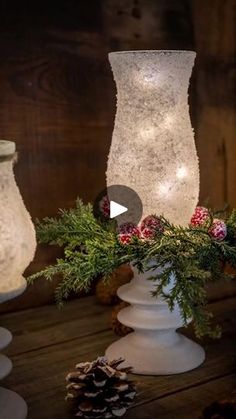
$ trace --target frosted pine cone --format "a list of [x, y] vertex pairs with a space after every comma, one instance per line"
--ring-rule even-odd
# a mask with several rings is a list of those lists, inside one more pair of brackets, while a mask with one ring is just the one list
[[208, 209], [204, 207], [199, 206], [197, 207], [196, 207], [195, 211], [191, 219], [190, 224], [195, 227], [202, 226], [208, 221], [210, 220], [210, 214]]
[[214, 219], [212, 225], [209, 230], [209, 234], [210, 234], [212, 238], [218, 241], [224, 240], [227, 234], [227, 227], [224, 221], [219, 219]]
[[131, 370], [131, 368], [122, 368], [118, 370], [118, 368], [123, 361], [123, 359], [116, 360], [109, 362], [103, 357], [99, 357], [96, 361], [80, 363], [76, 366], [76, 370], [67, 375], [66, 380], [68, 383], [66, 400], [73, 402], [74, 406], [75, 416], [85, 418], [103, 418], [103, 419], [123, 416], [135, 398], [136, 393], [136, 389], [133, 383], [127, 379], [127, 375]]

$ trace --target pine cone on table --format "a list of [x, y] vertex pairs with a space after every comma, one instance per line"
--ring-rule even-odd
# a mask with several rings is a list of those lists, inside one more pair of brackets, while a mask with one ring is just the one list
[[76, 364], [76, 370], [67, 375], [66, 380], [68, 383], [66, 400], [72, 402], [75, 416], [85, 418], [107, 418], [120, 417], [124, 415], [136, 396], [136, 389], [134, 384], [128, 380], [127, 375], [131, 370], [131, 368], [120, 368], [119, 366], [124, 360], [120, 359], [109, 362], [103, 357], [99, 357], [95, 361]]

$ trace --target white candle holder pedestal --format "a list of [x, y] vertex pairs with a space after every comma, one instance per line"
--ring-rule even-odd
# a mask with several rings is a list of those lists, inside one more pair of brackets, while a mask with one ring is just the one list
[[[117, 109], [107, 169], [107, 186], [123, 185], [132, 189], [137, 193], [142, 203], [143, 209], [142, 219], [152, 214], [163, 215], [172, 223], [176, 225], [187, 226], [198, 202], [199, 192], [199, 173], [198, 160], [189, 113], [188, 98], [189, 82], [196, 54], [192, 51], [179, 51], [125, 51], [109, 53], [109, 58], [117, 88]], [[134, 368], [134, 372], [142, 374], [173, 374], [190, 370], [201, 364], [205, 357], [203, 349], [198, 345], [175, 331], [182, 324], [178, 305], [171, 313], [165, 301], [150, 295], [154, 284], [146, 279], [152, 275], [152, 271], [141, 275], [136, 272], [130, 284], [122, 286], [118, 291], [120, 298], [130, 303], [130, 307], [123, 309], [119, 314], [119, 321], [134, 329], [134, 332], [110, 346], [107, 351], [108, 359], [123, 357], [127, 363]], [[119, 196], [112, 196], [111, 187], [108, 191], [109, 199], [119, 202]], [[129, 212], [135, 211], [135, 202], [129, 206]]]
[[[123, 300], [131, 304], [131, 305], [121, 310], [118, 315], [118, 320], [125, 325], [135, 330], [109, 346], [106, 352], [106, 356], [111, 360], [116, 359], [121, 357], [125, 359], [125, 365], [134, 367], [132, 373], [147, 375], [164, 375], [182, 373], [193, 369], [199, 366], [205, 360], [205, 353], [201, 346], [181, 334], [175, 330], [183, 325], [178, 305], [176, 304], [173, 311], [170, 310], [166, 302], [160, 297], [156, 298], [152, 296], [151, 292], [155, 289], [155, 282], [147, 279], [155, 273], [160, 273], [161, 271], [151, 271], [141, 274], [134, 267], [134, 277], [132, 281], [118, 289], [118, 296]], [[165, 288], [167, 293], [173, 283], [174, 277], [172, 277], [169, 286]]]
[[[36, 240], [34, 227], [29, 214], [26, 209], [15, 180], [13, 170], [13, 166], [15, 154], [15, 143], [8, 141], [0, 141], [0, 303], [13, 299], [23, 293], [26, 287], [26, 281], [22, 275], [26, 268], [33, 259], [36, 247]], [[17, 394], [10, 390], [0, 387], [0, 419], [25, 419], [27, 416], [27, 406], [24, 400]], [[0, 354], [0, 380], [4, 379], [10, 372], [12, 368], [12, 364], [7, 356]], [[0, 350], [4, 349], [12, 340], [12, 336], [10, 332], [4, 328], [0, 328]]]
[[[27, 416], [27, 406], [24, 400], [16, 393], [10, 390], [0, 387], [0, 419], [25, 419]], [[16, 297], [24, 292], [26, 288], [26, 281], [22, 276], [17, 284], [15, 284], [14, 288], [3, 293], [0, 293], [0, 303], [2, 303]], [[0, 380], [4, 379], [11, 372], [12, 368], [12, 361], [6, 356], [0, 353]], [[7, 329], [0, 327], [0, 350], [4, 349], [9, 345], [12, 340], [12, 335]]]

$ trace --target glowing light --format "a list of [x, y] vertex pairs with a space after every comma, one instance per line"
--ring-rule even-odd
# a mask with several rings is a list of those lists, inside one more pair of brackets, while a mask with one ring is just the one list
[[150, 69], [149, 67], [143, 66], [143, 68], [138, 70], [133, 71], [133, 78], [137, 84], [138, 83], [141, 87], [149, 88], [150, 87], [151, 88], [160, 84], [162, 80], [163, 76], [160, 72]]
[[174, 116], [171, 114], [167, 114], [164, 119], [162, 126], [163, 127], [167, 128], [168, 129], [172, 129], [170, 128], [174, 127]]
[[150, 126], [150, 123], [142, 123], [141, 127], [139, 128], [138, 129], [139, 135], [144, 139], [148, 140], [154, 138], [156, 135], [157, 131], [156, 127], [152, 126]]
[[163, 196], [168, 197], [170, 194], [171, 190], [173, 186], [170, 182], [164, 182], [159, 185], [159, 195], [165, 197]]
[[146, 71], [142, 78], [143, 78], [143, 81], [147, 84], [157, 84], [160, 80], [160, 75], [156, 72], [152, 72], [148, 70], [146, 70]]
[[[118, 91], [117, 113], [108, 162], [107, 177], [107, 185], [122, 184], [135, 190], [141, 199], [143, 206], [143, 217], [156, 213], [163, 214], [173, 223], [187, 226], [198, 201], [199, 189], [199, 177], [198, 162], [187, 104], [188, 100], [188, 85], [196, 53], [189, 51], [144, 51], [146, 52], [132, 51], [129, 52], [110, 53], [109, 57]], [[186, 161], [191, 169], [191, 177], [185, 165]]]
[[185, 178], [187, 174], [187, 170], [185, 166], [183, 166], [178, 168], [177, 169], [176, 174], [177, 178], [181, 179]]

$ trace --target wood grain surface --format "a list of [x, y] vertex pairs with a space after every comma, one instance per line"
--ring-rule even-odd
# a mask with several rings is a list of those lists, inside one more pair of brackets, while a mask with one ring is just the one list
[[[38, 0], [31, 1], [1, 0], [0, 5], [0, 138], [16, 141], [19, 154], [19, 161], [15, 168], [15, 174], [25, 202], [34, 219], [56, 214], [58, 208], [67, 208], [73, 205], [78, 195], [86, 201], [92, 201], [105, 185], [106, 162], [110, 144], [115, 110], [115, 88], [107, 57], [108, 51], [131, 49], [193, 49], [198, 53], [190, 90], [190, 109], [195, 132], [201, 172], [201, 191], [200, 200], [202, 204], [207, 198], [212, 206], [221, 207], [227, 201], [231, 207], [236, 205], [235, 173], [236, 169], [235, 116], [235, 0], [106, 0], [53, 0], [49, 2]], [[8, 310], [38, 305], [52, 301], [54, 284], [42, 282], [28, 289], [25, 294], [14, 302], [6, 305], [0, 310]], [[55, 259], [57, 251], [40, 246], [35, 259], [28, 272], [36, 271]]]
[[[109, 327], [109, 309], [99, 305], [93, 297], [87, 297], [67, 304], [62, 311], [58, 311], [55, 306], [46, 306], [1, 316], [1, 325], [9, 328], [15, 336], [11, 345], [5, 352], [13, 359], [14, 368], [11, 374], [5, 381], [5, 385], [19, 392], [26, 400], [29, 405], [29, 419], [64, 419], [72, 417], [64, 400], [65, 394], [65, 375], [72, 369], [76, 363], [93, 359], [102, 354], [108, 345], [116, 339]], [[180, 375], [152, 377], [138, 376], [132, 376], [138, 386], [139, 394], [132, 409], [126, 414], [127, 419], [132, 418], [142, 419], [159, 417], [169, 419], [177, 418], [184, 419], [198, 419], [203, 408], [214, 401], [229, 398], [232, 391], [236, 388], [235, 365], [235, 323], [236, 298], [228, 298], [221, 301], [213, 302], [208, 306], [224, 329], [222, 339], [214, 340], [204, 339], [201, 343], [206, 351], [206, 360], [204, 364], [195, 370]], [[194, 339], [191, 328], [182, 332]]]

